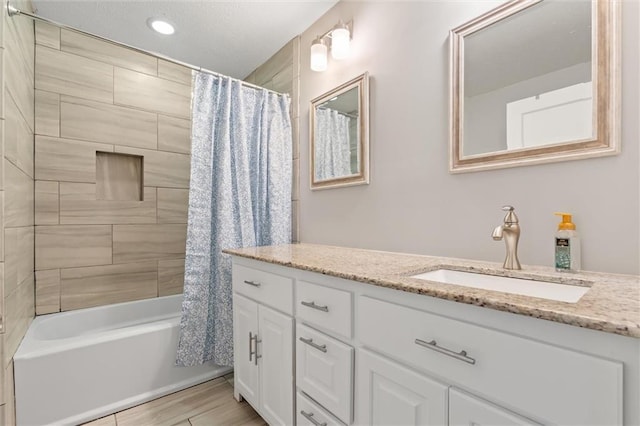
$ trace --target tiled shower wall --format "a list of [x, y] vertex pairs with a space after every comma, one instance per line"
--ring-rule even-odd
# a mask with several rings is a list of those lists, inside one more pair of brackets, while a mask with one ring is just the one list
[[190, 118], [191, 70], [164, 60], [72, 31], [37, 22], [35, 36], [35, 265], [36, 313], [43, 314], [180, 293], [183, 284], [190, 162]]
[[299, 188], [299, 134], [298, 130], [299, 116], [299, 102], [298, 98], [299, 88], [299, 53], [300, 37], [295, 37], [274, 55], [245, 78], [247, 82], [279, 92], [289, 94], [291, 98], [291, 106], [290, 110], [293, 136], [292, 163], [292, 242], [299, 242], [298, 232]]
[[[0, 20], [1, 60], [3, 64], [0, 80], [0, 125], [3, 129], [0, 140], [0, 189], [0, 216], [1, 220], [0, 247], [0, 309], [3, 327], [0, 336], [0, 383], [0, 424], [15, 425], [13, 366], [13, 357], [34, 315], [34, 197], [34, 152], [33, 143], [34, 121], [34, 28], [32, 19], [21, 17], [8, 17], [3, 6]], [[23, 10], [32, 11], [30, 1], [12, 1], [13, 5]]]

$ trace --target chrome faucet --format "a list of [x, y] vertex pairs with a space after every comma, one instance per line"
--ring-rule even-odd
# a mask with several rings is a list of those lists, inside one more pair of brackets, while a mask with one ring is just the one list
[[506, 247], [506, 256], [503, 267], [506, 269], [515, 269], [520, 270], [521, 266], [517, 254], [517, 246], [520, 235], [520, 228], [517, 217], [512, 206], [507, 205], [502, 208], [502, 210], [507, 212], [503, 220], [503, 224], [498, 226], [493, 230], [492, 236], [495, 241], [504, 239]]

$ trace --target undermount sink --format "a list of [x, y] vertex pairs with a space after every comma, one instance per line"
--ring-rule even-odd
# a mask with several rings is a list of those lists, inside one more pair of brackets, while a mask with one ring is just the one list
[[451, 284], [479, 289], [483, 289], [540, 298], [571, 303], [576, 303], [590, 288], [586, 286], [581, 286], [555, 283], [549, 282], [474, 273], [445, 269], [436, 270], [412, 276], [414, 278], [447, 284]]

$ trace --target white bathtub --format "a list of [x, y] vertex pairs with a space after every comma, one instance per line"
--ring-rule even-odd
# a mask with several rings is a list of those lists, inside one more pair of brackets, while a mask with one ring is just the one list
[[49, 424], [73, 425], [94, 419], [188, 387], [230, 372], [231, 368], [211, 364], [187, 368], [174, 366], [177, 346], [182, 295], [171, 296], [40, 316], [33, 321], [14, 357], [16, 408], [18, 426], [32, 426]]

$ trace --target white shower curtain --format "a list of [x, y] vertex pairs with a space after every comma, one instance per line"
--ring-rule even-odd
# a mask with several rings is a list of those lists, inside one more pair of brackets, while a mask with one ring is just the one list
[[314, 158], [315, 180], [320, 181], [347, 176], [351, 175], [350, 128], [350, 118], [347, 116], [335, 110], [328, 108], [318, 108], [315, 112], [315, 123]]
[[231, 265], [229, 256], [221, 253], [221, 249], [289, 243], [291, 232], [291, 188], [292, 134], [289, 113], [289, 100], [287, 96], [244, 86], [237, 80], [198, 72], [195, 77], [192, 107], [192, 145], [184, 292], [177, 364], [187, 366], [201, 364], [210, 360], [219, 365], [233, 365]]

